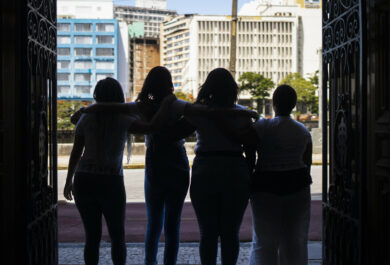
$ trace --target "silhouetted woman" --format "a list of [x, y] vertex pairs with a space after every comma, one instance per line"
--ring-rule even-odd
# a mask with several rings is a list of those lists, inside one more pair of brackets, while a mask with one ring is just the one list
[[261, 119], [246, 130], [239, 131], [224, 123], [220, 123], [224, 132], [231, 135], [240, 142], [255, 146], [258, 151], [258, 158], [251, 186], [251, 201], [253, 222], [253, 238], [250, 262], [251, 265], [304, 265], [308, 262], [307, 244], [310, 218], [310, 186], [312, 182], [310, 172], [312, 157], [312, 146], [311, 135], [304, 125], [296, 121], [290, 117], [291, 112], [296, 105], [297, 97], [295, 90], [287, 85], [281, 85], [273, 93], [273, 106], [276, 116], [271, 119]]
[[[216, 126], [215, 119], [207, 115], [185, 112], [185, 116], [196, 129], [197, 133], [197, 144], [195, 150], [196, 156], [193, 163], [190, 193], [192, 203], [196, 213], [200, 230], [200, 256], [202, 264], [216, 264], [218, 242], [220, 238], [222, 264], [236, 264], [239, 252], [239, 231], [243, 216], [248, 203], [249, 195], [249, 172], [254, 162], [254, 152], [247, 150], [247, 161], [243, 155], [244, 149], [242, 145], [229, 138]], [[226, 69], [218, 68], [210, 72], [200, 90], [195, 105], [202, 105], [219, 109], [238, 109], [243, 107], [236, 104], [238, 89], [237, 85], [230, 73]], [[229, 120], [235, 128], [247, 128], [251, 122], [248, 117], [244, 118], [229, 115]]]
[[[166, 126], [166, 132], [148, 134], [146, 137], [145, 182], [144, 186], [148, 220], [145, 242], [145, 265], [157, 264], [157, 259], [158, 243], [164, 226], [165, 247], [164, 252], [164, 264], [176, 264], [176, 262], [180, 239], [180, 225], [182, 209], [189, 185], [189, 165], [184, 143], [183, 137], [186, 133], [182, 136], [173, 137], [169, 132], [173, 130], [168, 127], [176, 126], [180, 122], [181, 114], [171, 113], [170, 118]], [[144, 82], [143, 87], [136, 101], [142, 115], [146, 120], [150, 120], [154, 115], [165, 97], [173, 93], [173, 85], [170, 72], [165, 67], [155, 67], [148, 74]], [[189, 134], [194, 130], [189, 125]]]
[[[182, 209], [189, 185], [189, 164], [184, 145], [184, 137], [193, 132], [194, 128], [181, 117], [184, 109], [184, 104], [180, 104], [178, 99], [174, 105], [175, 111], [171, 111], [164, 125], [165, 130], [159, 132], [146, 135], [145, 180], [144, 189], [148, 221], [145, 242], [145, 264], [157, 264], [158, 245], [163, 227], [165, 240], [164, 264], [176, 264], [180, 238], [180, 225]], [[123, 104], [96, 104], [86, 108], [84, 112], [99, 112], [107, 110], [129, 115], [137, 115], [147, 121], [152, 120], [159, 109], [163, 100], [168, 96], [173, 96], [173, 85], [170, 72], [164, 67], [158, 66], [150, 70], [144, 82], [142, 89], [135, 102]]]
[[[189, 183], [189, 167], [188, 160], [184, 146], [184, 137], [193, 132], [195, 128], [182, 116], [184, 112], [195, 120], [200, 115], [207, 116], [207, 114], [233, 114], [225, 108], [221, 111], [216, 110], [197, 104], [189, 104], [183, 101], [177, 100], [171, 106], [170, 116], [164, 127], [159, 133], [147, 134], [146, 139], [145, 178], [145, 196], [148, 220], [145, 244], [145, 264], [157, 264], [158, 243], [164, 226], [165, 245], [164, 256], [164, 264], [176, 264], [179, 243], [181, 214]], [[148, 74], [136, 102], [123, 104], [97, 104], [87, 107], [84, 112], [98, 112], [107, 110], [130, 114], [138, 113], [144, 120], [151, 120], [160, 106], [163, 99], [173, 93], [173, 86], [170, 73], [166, 68], [159, 66], [152, 69]], [[241, 115], [249, 116], [254, 114], [246, 111], [237, 111], [232, 111]]]
[[[125, 234], [124, 230], [126, 197], [123, 179], [123, 152], [128, 133], [149, 133], [161, 127], [165, 123], [164, 118], [168, 112], [170, 103], [175, 100], [175, 96], [167, 98], [151, 123], [141, 121], [132, 116], [110, 112], [88, 113], [82, 115], [76, 126], [74, 143], [69, 162], [68, 173], [64, 190], [65, 199], [71, 200], [73, 195], [85, 228], [86, 242], [84, 252], [84, 260], [87, 265], [98, 264], [102, 224], [102, 216], [105, 217], [112, 244], [111, 250], [112, 260], [115, 265], [125, 264], [126, 257]], [[112, 78], [107, 78], [98, 82], [95, 88], [94, 97], [97, 103], [108, 102], [124, 103], [124, 97], [122, 89], [118, 81]]]

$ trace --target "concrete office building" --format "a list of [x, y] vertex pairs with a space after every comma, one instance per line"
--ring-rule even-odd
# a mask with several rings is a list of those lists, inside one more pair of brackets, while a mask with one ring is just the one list
[[[226, 16], [214, 16], [184, 15], [164, 22], [161, 33], [161, 62], [171, 71], [175, 87], [185, 92], [197, 95], [199, 86], [203, 83], [209, 72], [216, 67], [229, 68], [230, 48], [230, 24], [231, 18]], [[255, 16], [240, 16], [238, 23], [237, 50], [236, 73], [236, 81], [242, 73], [250, 71], [258, 72], [278, 83], [288, 73], [299, 71], [301, 61], [297, 52], [298, 33], [299, 23], [298, 17], [289, 13], [261, 17]], [[245, 98], [246, 94], [241, 96]]]
[[283, 14], [290, 13], [294, 16], [298, 17], [299, 28], [298, 39], [297, 39], [299, 46], [298, 55], [301, 62], [299, 65], [298, 71], [304, 76], [311, 74], [320, 69], [320, 58], [322, 43], [322, 34], [321, 30], [322, 24], [322, 17], [321, 0], [252, 0], [252, 1], [243, 5], [239, 12], [239, 16], [271, 16], [277, 14]]
[[133, 28], [139, 32], [142, 32], [142, 37], [155, 38], [159, 38], [160, 28], [160, 24], [167, 18], [172, 17], [177, 15], [178, 12], [164, 9], [149, 8], [133, 6], [123, 6], [119, 5], [114, 7], [114, 15], [117, 20], [126, 22], [130, 26], [135, 23]]
[[137, 0], [135, 1], [135, 5], [136, 7], [147, 8], [152, 8], [156, 9], [165, 10], [167, 7], [167, 1], [165, 0]]
[[59, 99], [68, 99], [93, 100], [93, 89], [97, 81], [106, 77], [118, 78], [118, 24], [117, 20], [111, 19], [57, 19], [57, 86]]
[[150, 70], [154, 67], [160, 65], [160, 59], [159, 40], [154, 38], [138, 38], [136, 39], [132, 39], [130, 43], [130, 55], [131, 53], [129, 64], [130, 81], [133, 83], [129, 85], [134, 88], [131, 92], [130, 98], [135, 99], [141, 90], [145, 79]]
[[113, 19], [113, 0], [57, 0], [57, 18], [66, 18], [95, 19]]
[[166, 10], [166, 1], [156, 0], [149, 1], [136, 1], [136, 6], [114, 6], [114, 16], [119, 21], [127, 24], [128, 30], [128, 75], [129, 99], [135, 99], [142, 87], [144, 79], [151, 68], [160, 64], [159, 43], [160, 45], [160, 26], [163, 21], [177, 15], [176, 11]]
[[57, 0], [58, 34], [58, 93], [59, 99], [75, 99], [92, 100], [93, 89], [97, 81], [106, 76], [111, 76], [117, 79], [121, 84], [126, 98], [129, 99], [128, 78], [128, 70], [127, 66], [128, 56], [128, 33], [127, 26], [123, 23], [119, 23], [113, 17], [114, 9], [113, 0]]

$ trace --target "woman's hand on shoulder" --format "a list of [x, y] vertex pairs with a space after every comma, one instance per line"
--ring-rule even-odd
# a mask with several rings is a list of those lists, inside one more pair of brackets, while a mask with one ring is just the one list
[[74, 113], [70, 118], [71, 123], [73, 124], [77, 124], [77, 123], [80, 119], [82, 114], [84, 113], [85, 107], [82, 107]]
[[163, 99], [162, 104], [170, 104], [176, 100], [178, 99], [176, 97], [173, 93], [167, 96]]

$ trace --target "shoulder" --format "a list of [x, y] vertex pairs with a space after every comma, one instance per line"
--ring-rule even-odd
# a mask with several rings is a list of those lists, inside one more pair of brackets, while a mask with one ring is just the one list
[[270, 121], [270, 119], [267, 119], [263, 118], [258, 120], [253, 124], [253, 127], [258, 135], [261, 137], [263, 137], [269, 125]]
[[87, 120], [92, 120], [90, 119], [94, 116], [93, 114], [95, 113], [83, 113], [80, 117], [80, 118], [77, 123], [76, 126], [84, 126], [85, 123], [89, 121]]
[[311, 138], [311, 134], [310, 132], [303, 123], [300, 122], [293, 119], [291, 119], [295, 125], [306, 137]]
[[121, 113], [116, 116], [119, 121], [122, 122], [132, 122], [137, 119], [137, 115], [132, 115]]
[[262, 119], [257, 120], [254, 124], [254, 126], [259, 127], [264, 127], [271, 123], [272, 123], [272, 119], [260, 118]]
[[234, 107], [234, 108], [243, 109], [248, 109], [244, 106], [239, 104], [235, 104]]

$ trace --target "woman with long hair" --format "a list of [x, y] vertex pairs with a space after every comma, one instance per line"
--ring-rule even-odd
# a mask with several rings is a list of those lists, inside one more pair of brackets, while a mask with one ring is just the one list
[[[202, 264], [216, 264], [218, 242], [220, 238], [222, 264], [236, 264], [239, 252], [239, 231], [243, 216], [248, 203], [249, 195], [249, 173], [254, 164], [254, 150], [247, 149], [224, 134], [216, 125], [216, 119], [210, 116], [188, 111], [184, 111], [186, 119], [197, 129], [197, 144], [195, 150], [196, 156], [193, 163], [190, 193], [192, 203], [196, 213], [200, 230], [200, 255]], [[238, 90], [237, 84], [230, 73], [226, 69], [218, 68], [210, 72], [200, 90], [195, 104], [225, 110], [239, 109], [244, 107], [236, 105]], [[228, 120], [234, 128], [242, 129], [247, 128], [252, 123], [249, 117], [244, 118], [230, 115]], [[243, 155], [245, 151], [246, 159]]]
[[[158, 245], [163, 227], [165, 240], [164, 264], [176, 264], [179, 245], [181, 213], [189, 185], [189, 164], [184, 145], [184, 137], [192, 133], [195, 129], [182, 118], [180, 113], [185, 105], [174, 103], [177, 111], [171, 112], [161, 132], [146, 134], [145, 139], [146, 146], [145, 169], [145, 180], [144, 189], [148, 221], [145, 242], [145, 264], [157, 264]], [[138, 116], [147, 121], [151, 121], [155, 116], [165, 98], [173, 95], [173, 85], [170, 72], [164, 67], [158, 66], [151, 69], [144, 82], [142, 89], [135, 102], [123, 104], [93, 104], [74, 115], [73, 120], [77, 120], [77, 116], [82, 113], [112, 111], [119, 113]]]
[[[160, 132], [146, 135], [145, 180], [145, 197], [148, 220], [145, 242], [145, 264], [156, 264], [159, 239], [164, 225], [165, 248], [164, 253], [164, 264], [176, 264], [179, 242], [181, 213], [189, 185], [189, 167], [188, 160], [184, 146], [184, 137], [194, 132], [195, 127], [182, 116], [184, 114], [195, 121], [199, 115], [212, 114], [217, 115], [209, 115], [214, 117], [223, 114], [234, 113], [249, 116], [254, 114], [247, 111], [234, 110], [229, 112], [229, 109], [233, 109], [237, 94], [237, 86], [229, 73], [230, 78], [228, 84], [222, 80], [211, 78], [200, 92], [205, 94], [205, 89], [212, 91], [212, 87], [219, 89], [217, 94], [214, 90], [216, 104], [209, 104], [204, 102], [206, 98], [200, 95], [198, 99], [200, 104], [190, 104], [183, 101], [177, 100], [172, 104], [169, 118], [164, 127]], [[174, 92], [170, 72], [164, 67], [159, 66], [152, 69], [148, 74], [136, 102], [123, 104], [97, 104], [87, 107], [83, 112], [97, 112], [108, 110], [131, 114], [138, 113], [144, 120], [151, 120], [160, 106], [163, 99]], [[229, 104], [219, 103], [227, 95]], [[235, 95], [229, 95], [224, 92], [225, 88]], [[211, 73], [212, 77], [221, 70], [216, 70]], [[218, 133], [211, 137], [219, 138]], [[217, 85], [220, 80], [223, 87]], [[203, 142], [200, 149], [205, 148]], [[242, 148], [235, 145], [236, 150]], [[223, 80], [227, 75], [221, 75]], [[217, 107], [218, 111], [211, 108]], [[227, 140], [228, 145], [232, 142]], [[203, 129], [202, 124], [199, 129]], [[207, 144], [214, 141], [210, 140]], [[227, 142], [220, 143], [222, 145]]]
[[[102, 224], [102, 215], [106, 221], [111, 240], [111, 252], [113, 263], [117, 265], [124, 265], [126, 260], [125, 232], [124, 230], [126, 197], [123, 179], [123, 152], [128, 132], [135, 133], [150, 133], [162, 127], [169, 110], [170, 104], [176, 97], [166, 97], [159, 111], [151, 122], [144, 122], [132, 116], [107, 112], [92, 113], [82, 114], [76, 126], [74, 143], [69, 162], [68, 171], [64, 192], [64, 197], [69, 200], [74, 199], [83, 222], [86, 240], [84, 251], [84, 259], [86, 265], [98, 264]], [[94, 91], [94, 98], [97, 103], [124, 103], [124, 97], [122, 89], [118, 81], [112, 78], [107, 78], [98, 82]]]

